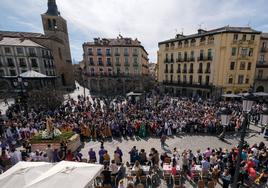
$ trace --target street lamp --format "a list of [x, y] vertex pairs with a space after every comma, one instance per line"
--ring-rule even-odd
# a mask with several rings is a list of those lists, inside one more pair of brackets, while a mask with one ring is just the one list
[[[18, 102], [22, 103], [26, 102], [24, 100], [24, 92], [23, 88], [28, 86], [28, 82], [27, 81], [23, 81], [22, 77], [19, 76], [13, 83], [15, 87], [19, 87], [19, 96], [21, 101]], [[27, 110], [27, 108], [25, 105], [25, 110]]]
[[229, 108], [227, 108], [223, 107], [221, 110], [221, 123], [223, 127], [223, 130], [219, 137], [223, 140], [225, 136], [226, 130], [226, 126], [230, 125], [229, 124], [232, 112]]
[[256, 96], [255, 96], [251, 93], [249, 93], [245, 95], [243, 99], [242, 105], [243, 109], [243, 112], [248, 112], [246, 113], [250, 112], [251, 109], [253, 105], [256, 98]]
[[268, 124], [268, 110], [267, 106], [265, 106], [262, 111], [262, 113], [260, 117], [260, 122], [262, 126], [267, 126]]
[[267, 127], [268, 123], [268, 110], [267, 106], [265, 106], [262, 111], [262, 113], [260, 117], [260, 123], [262, 127], [262, 134], [264, 131], [264, 138], [268, 138], [268, 131]]
[[244, 140], [246, 135], [246, 129], [248, 126], [250, 122], [248, 117], [249, 113], [250, 112], [256, 98], [252, 93], [247, 93], [243, 98], [242, 106], [243, 108], [243, 116], [244, 116], [242, 124], [242, 130], [240, 138], [240, 140], [238, 148], [239, 149], [238, 152], [235, 171], [234, 177], [233, 188], [237, 188], [238, 186], [238, 179], [240, 171], [240, 167], [242, 150], [244, 144]]

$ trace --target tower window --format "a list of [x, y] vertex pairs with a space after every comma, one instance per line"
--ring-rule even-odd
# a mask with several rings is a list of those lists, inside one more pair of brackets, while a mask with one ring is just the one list
[[55, 19], [53, 19], [53, 29], [57, 29], [57, 23]]
[[51, 29], [52, 29], [52, 24], [50, 19], [48, 19], [48, 28]]

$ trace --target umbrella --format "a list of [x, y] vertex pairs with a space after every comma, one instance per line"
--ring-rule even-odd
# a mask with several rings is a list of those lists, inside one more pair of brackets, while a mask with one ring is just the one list
[[92, 184], [95, 178], [100, 174], [103, 169], [103, 165], [93, 164], [78, 162], [61, 161], [54, 166], [43, 174], [25, 186], [25, 188], [50, 188], [54, 187], [59, 188], [82, 188], [87, 187]]
[[268, 93], [262, 92], [257, 92], [252, 94], [256, 95], [254, 96], [267, 97], [268, 95]]
[[223, 94], [222, 97], [231, 98], [240, 98], [241, 96], [233, 94]]
[[0, 187], [7, 188], [23, 187], [23, 186], [27, 184], [35, 178], [39, 177], [41, 174], [45, 172], [53, 166], [53, 164], [44, 162], [19, 162], [11, 168], [4, 173], [0, 175]]

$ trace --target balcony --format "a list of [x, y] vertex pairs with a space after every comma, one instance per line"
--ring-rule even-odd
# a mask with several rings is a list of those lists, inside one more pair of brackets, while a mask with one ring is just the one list
[[93, 52], [88, 52], [89, 57], [90, 56], [93, 56]]
[[103, 66], [104, 65], [103, 62], [98, 62], [99, 67], [100, 66]]
[[203, 70], [202, 69], [198, 69], [198, 73], [202, 74], [203, 72]]
[[186, 57], [184, 57], [183, 60], [183, 62], [188, 62], [188, 58]]
[[179, 69], [178, 68], [177, 73], [181, 73], [181, 69]]
[[133, 55], [134, 56], [138, 56], [138, 53], [137, 52], [133, 52], [132, 56]]
[[239, 57], [239, 59], [244, 60], [249, 60], [249, 56], [241, 54]]
[[24, 67], [23, 68], [27, 67], [26, 63], [20, 63], [20, 67]]
[[130, 65], [127, 61], [126, 63], [125, 61], [124, 66], [130, 66]]
[[116, 66], [121, 66], [120, 62], [116, 62]]
[[256, 68], [268, 68], [268, 65], [266, 61], [258, 61], [256, 65]]
[[176, 61], [177, 62], [183, 62], [181, 58], [177, 58]]
[[165, 58], [164, 63], [169, 63], [169, 61], [170, 60], [166, 59]]
[[210, 69], [206, 69], [205, 72], [206, 73], [208, 74], [212, 72], [211, 71]]
[[166, 69], [165, 68], [164, 73], [168, 73], [168, 70]]
[[179, 86], [184, 87], [197, 88], [208, 89], [212, 89], [213, 87], [214, 86], [208, 83], [198, 83], [192, 82], [192, 84], [189, 80], [189, 82], [185, 81], [181, 81], [183, 82], [179, 81], [176, 82], [166, 81], [167, 80], [163, 81], [163, 84], [173, 86]]
[[265, 77], [258, 75], [256, 78], [257, 81], [268, 81], [268, 76]]
[[212, 56], [208, 56], [207, 59], [208, 61], [212, 61], [213, 59], [213, 57]]
[[107, 62], [106, 65], [108, 66], [112, 66], [111, 62]]
[[106, 53], [106, 56], [111, 56], [111, 53]]
[[200, 56], [199, 58], [198, 56], [198, 61], [206, 61], [207, 60], [205, 56]]
[[115, 55], [116, 56], [120, 56], [120, 53], [119, 52], [115, 52], [114, 56]]
[[124, 53], [124, 56], [129, 56], [129, 53]]
[[192, 57], [188, 60], [191, 62], [191, 61], [195, 61], [195, 59], [196, 58]]
[[233, 40], [232, 43], [234, 45], [238, 44], [238, 40]]
[[172, 68], [170, 71], [170, 73], [173, 73], [174, 72]]
[[138, 67], [139, 66], [138, 63], [133, 63], [134, 68], [135, 67]]
[[189, 69], [189, 73], [193, 73], [193, 69]]
[[8, 67], [15, 67], [15, 64], [13, 63], [8, 63]]
[[187, 73], [187, 69], [183, 69], [183, 73]]
[[248, 44], [254, 44], [254, 40], [248, 40]]
[[266, 47], [262, 47], [260, 51], [263, 53], [267, 52], [267, 48]]
[[37, 57], [37, 54], [35, 53], [29, 53], [29, 56], [32, 57]]
[[103, 53], [99, 52], [98, 51], [97, 56], [102, 56], [102, 54]]
[[94, 66], [94, 62], [89, 62], [90, 67], [91, 66]]
[[170, 63], [174, 63], [174, 59], [172, 59], [174, 58], [170, 59]]

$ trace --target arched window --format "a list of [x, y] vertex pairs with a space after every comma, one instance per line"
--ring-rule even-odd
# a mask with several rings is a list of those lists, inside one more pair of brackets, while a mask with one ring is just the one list
[[57, 23], [55, 19], [53, 19], [53, 29], [56, 29], [57, 27]]
[[50, 19], [48, 19], [48, 28], [51, 29], [52, 29], [52, 24]]

